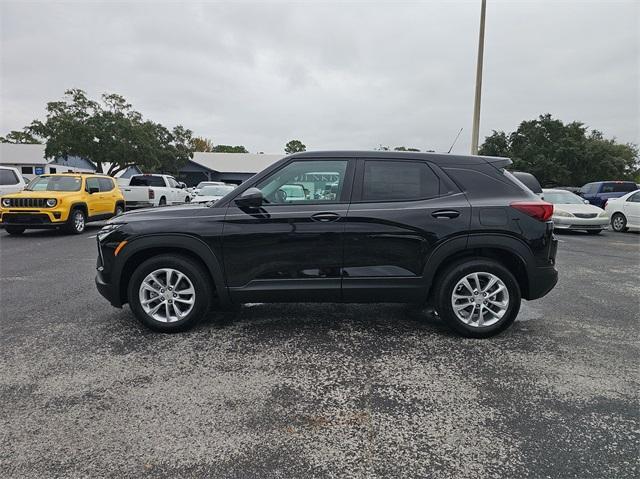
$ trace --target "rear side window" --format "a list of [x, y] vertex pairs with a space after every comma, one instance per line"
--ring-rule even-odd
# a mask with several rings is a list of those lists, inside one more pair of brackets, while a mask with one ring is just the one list
[[364, 176], [362, 194], [362, 201], [405, 201], [423, 199], [438, 196], [439, 192], [439, 179], [427, 164], [423, 162], [405, 161], [390, 161], [366, 160], [364, 167]]
[[114, 186], [113, 182], [111, 179], [107, 178], [99, 178], [98, 180], [100, 187], [100, 191], [103, 192], [107, 192], [113, 190]]
[[0, 185], [13, 185], [18, 184], [19, 181], [17, 175], [11, 170], [4, 169], [0, 169]]
[[601, 192], [606, 193], [631, 192], [637, 189], [635, 183], [627, 182], [608, 182], [603, 184]]
[[130, 181], [129, 186], [137, 186], [158, 187], [164, 187], [165, 183], [163, 178], [158, 176], [133, 176]]

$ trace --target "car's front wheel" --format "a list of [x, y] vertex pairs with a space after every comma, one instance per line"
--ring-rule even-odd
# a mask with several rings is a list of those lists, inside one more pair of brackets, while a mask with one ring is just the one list
[[67, 233], [76, 234], [80, 234], [85, 231], [86, 223], [86, 215], [84, 211], [80, 208], [76, 208], [72, 210], [69, 216], [67, 223], [64, 228]]
[[615, 213], [611, 218], [611, 225], [613, 230], [617, 232], [623, 232], [627, 230], [627, 221], [625, 216], [621, 213]]
[[436, 309], [439, 315], [452, 329], [467, 337], [485, 338], [498, 334], [512, 324], [520, 310], [521, 294], [518, 283], [512, 273], [500, 263], [487, 259], [470, 259], [455, 263], [436, 279], [437, 283], [434, 296]]
[[189, 258], [176, 255], [160, 255], [151, 258], [141, 264], [134, 272], [129, 283], [128, 292], [129, 304], [136, 317], [151, 329], [161, 332], [176, 332], [188, 329], [195, 325], [204, 315], [209, 307], [211, 292], [210, 278], [203, 266]]
[[6, 232], [10, 235], [20, 235], [25, 232], [25, 227], [17, 226], [6, 226], [5, 228]]

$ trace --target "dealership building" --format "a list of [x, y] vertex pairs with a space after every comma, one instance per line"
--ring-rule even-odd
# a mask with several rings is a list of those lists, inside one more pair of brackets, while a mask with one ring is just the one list
[[[209, 153], [196, 152], [191, 160], [177, 172], [176, 178], [190, 186], [196, 185], [202, 181], [219, 181], [238, 184], [285, 156], [277, 154]], [[0, 148], [0, 165], [14, 167], [28, 180], [42, 174], [70, 172], [95, 172], [97, 167], [94, 163], [82, 157], [72, 156], [65, 158], [47, 159], [44, 155], [45, 145], [39, 144], [17, 144], [1, 143]], [[127, 183], [130, 176], [144, 172], [138, 166], [133, 166], [116, 174], [120, 184]], [[108, 169], [108, 165], [103, 164], [103, 169]]]

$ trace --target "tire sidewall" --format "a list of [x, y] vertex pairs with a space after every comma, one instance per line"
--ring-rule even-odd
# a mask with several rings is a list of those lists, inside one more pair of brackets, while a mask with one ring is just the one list
[[[201, 266], [188, 258], [181, 256], [160, 255], [149, 259], [136, 268], [129, 283], [127, 293], [131, 310], [140, 321], [154, 331], [169, 333], [183, 331], [192, 327], [202, 318], [208, 309], [211, 295], [210, 280], [207, 274]], [[142, 282], [149, 273], [160, 268], [173, 268], [188, 277], [195, 289], [196, 299], [193, 309], [187, 316], [179, 321], [168, 323], [159, 322], [148, 315], [141, 306], [139, 298], [139, 289]]]
[[[611, 225], [613, 230], [617, 232], [624, 232], [626, 229], [626, 223], [627, 225], [626, 217], [621, 213], [615, 213], [611, 219]], [[620, 218], [622, 221], [622, 225], [619, 229], [615, 227], [615, 222], [614, 222], [616, 218]]]
[[[480, 259], [463, 261], [453, 265], [437, 280], [439, 282], [435, 296], [438, 314], [452, 329], [464, 336], [476, 338], [484, 338], [496, 335], [510, 326], [514, 321], [519, 311], [521, 302], [521, 292], [517, 281], [509, 270], [495, 261]], [[456, 315], [451, 304], [451, 296], [454, 288], [460, 279], [473, 272], [486, 272], [491, 273], [498, 277], [507, 287], [509, 295], [509, 305], [505, 314], [498, 322], [490, 326], [479, 328], [470, 326], [462, 322]]]

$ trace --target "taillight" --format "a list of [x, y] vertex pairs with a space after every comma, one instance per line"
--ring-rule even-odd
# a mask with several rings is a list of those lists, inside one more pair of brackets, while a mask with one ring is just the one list
[[510, 203], [510, 206], [540, 221], [547, 221], [553, 216], [553, 204], [542, 201], [532, 202], [518, 201]]
[[148, 199], [150, 199], [150, 200], [155, 198], [155, 192], [150, 187], [148, 190]]

